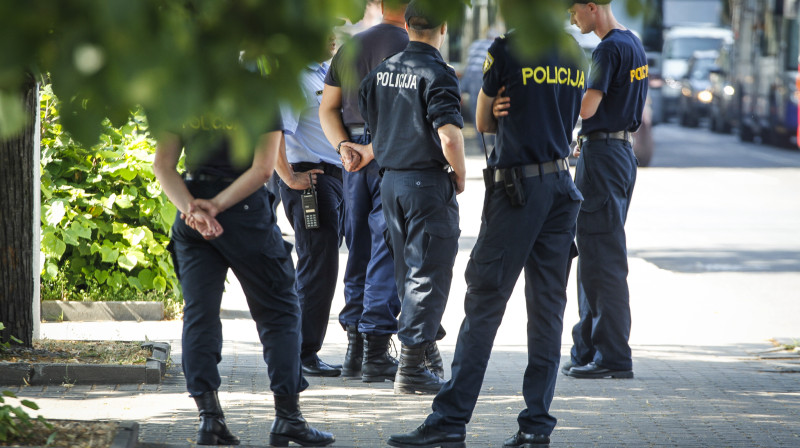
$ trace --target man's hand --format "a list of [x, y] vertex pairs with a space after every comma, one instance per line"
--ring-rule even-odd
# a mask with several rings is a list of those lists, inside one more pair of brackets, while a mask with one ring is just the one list
[[506, 89], [504, 85], [498, 91], [497, 95], [494, 99], [492, 106], [492, 112], [494, 117], [498, 120], [502, 117], [508, 116], [510, 107], [510, 97], [502, 95]]
[[456, 195], [460, 194], [464, 191], [465, 187], [465, 179], [463, 176], [459, 176], [455, 171], [449, 173], [450, 178], [453, 183], [456, 190]]
[[581, 147], [579, 143], [578, 145], [576, 145], [573, 151], [573, 155], [575, 158], [579, 158], [581, 153]]
[[215, 219], [201, 213], [196, 212], [190, 216], [193, 218], [194, 225], [191, 227], [200, 233], [205, 240], [212, 240], [221, 236], [224, 231], [221, 225]]
[[289, 179], [285, 182], [290, 189], [297, 190], [305, 190], [311, 187], [312, 183], [317, 184], [317, 174], [322, 174], [325, 172], [320, 169], [314, 169], [304, 172], [294, 172]]
[[350, 142], [344, 142], [341, 149], [343, 165], [344, 165], [346, 170], [352, 172], [360, 170], [374, 160], [374, 155], [372, 145], [362, 145]]
[[201, 199], [195, 199], [190, 205], [188, 214], [181, 214], [181, 218], [185, 221], [188, 226], [197, 231], [207, 240], [211, 240], [221, 236], [224, 230], [217, 220], [198, 204], [202, 200], [204, 206], [209, 206], [210, 201]]
[[359, 153], [355, 150], [347, 146], [347, 143], [343, 143], [340, 149], [340, 156], [344, 169], [350, 172], [357, 171], [356, 167], [360, 165], [361, 161], [361, 157]]

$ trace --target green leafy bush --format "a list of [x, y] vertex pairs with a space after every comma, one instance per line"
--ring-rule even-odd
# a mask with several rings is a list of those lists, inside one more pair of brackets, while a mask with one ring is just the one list
[[41, 148], [42, 291], [42, 299], [79, 300], [124, 300], [161, 299], [173, 302], [182, 300], [168, 251], [169, 231], [177, 211], [163, 192], [152, 171], [155, 143], [148, 132], [148, 124], [142, 111], [135, 111], [127, 123], [119, 128], [113, 127], [108, 120], [104, 121], [100, 143], [92, 148], [83, 147], [62, 130], [59, 112], [59, 101], [53, 94], [50, 85], [42, 87], [41, 104], [42, 137]]

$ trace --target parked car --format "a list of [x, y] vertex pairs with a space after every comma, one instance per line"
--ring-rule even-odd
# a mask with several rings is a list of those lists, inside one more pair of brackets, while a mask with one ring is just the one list
[[733, 46], [729, 45], [725, 45], [721, 50], [709, 77], [711, 84], [710, 90], [712, 95], [709, 116], [709, 127], [712, 132], [726, 133], [730, 133], [734, 127], [738, 126], [738, 120], [739, 114], [738, 103], [735, 98], [736, 93], [732, 77], [733, 72], [732, 68], [733, 58]]
[[733, 34], [729, 29], [713, 27], [675, 27], [665, 33], [664, 46], [662, 54], [661, 75], [663, 82], [661, 89], [661, 115], [665, 121], [678, 112], [683, 87], [680, 80], [686, 76], [689, 60], [696, 51], [711, 50], [720, 51], [724, 44], [733, 44]]
[[697, 127], [701, 117], [709, 116], [712, 98], [710, 74], [716, 67], [716, 61], [720, 52], [713, 50], [695, 52], [689, 61], [686, 75], [681, 80], [681, 94], [678, 113], [680, 125], [690, 127]]

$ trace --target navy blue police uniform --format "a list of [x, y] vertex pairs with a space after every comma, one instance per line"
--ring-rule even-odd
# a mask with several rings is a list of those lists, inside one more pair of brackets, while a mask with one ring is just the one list
[[342, 168], [340, 159], [325, 137], [320, 124], [319, 109], [324, 79], [329, 68], [327, 63], [311, 64], [300, 76], [300, 85], [306, 102], [301, 109], [295, 110], [288, 106], [281, 107], [287, 159], [295, 173], [318, 169], [324, 172], [316, 176], [317, 213], [319, 217], [318, 228], [307, 229], [305, 225], [305, 215], [302, 203], [302, 190], [293, 190], [282, 180], [278, 182], [285, 213], [295, 232], [295, 248], [297, 253], [296, 278], [296, 288], [302, 308], [302, 331], [301, 360], [306, 375], [337, 376], [340, 372], [338, 368], [329, 366], [321, 361], [317, 354], [321, 348], [325, 337], [338, 276], [340, 235], [340, 222], [343, 208], [342, 185]]
[[597, 367], [621, 372], [625, 377], [632, 377], [632, 357], [628, 341], [631, 327], [631, 317], [627, 279], [628, 270], [626, 240], [624, 226], [629, 208], [637, 174], [637, 162], [633, 152], [631, 134], [640, 127], [648, 86], [648, 63], [641, 41], [629, 30], [614, 29], [607, 34], [593, 52], [591, 75], [587, 87], [603, 92], [604, 96], [595, 115], [583, 121], [579, 142], [581, 150], [576, 169], [576, 182], [585, 199], [578, 216], [577, 243], [580, 254], [578, 261], [578, 291], [580, 320], [573, 328], [573, 346], [571, 350], [571, 363], [577, 367], [594, 363]]
[[[357, 326], [359, 333], [379, 336], [396, 334], [398, 325], [397, 318], [400, 311], [400, 304], [393, 276], [393, 262], [384, 238], [386, 223], [383, 215], [380, 191], [380, 167], [374, 160], [366, 167], [356, 172], [343, 171], [344, 210], [344, 232], [348, 255], [344, 276], [345, 306], [340, 313], [339, 321], [343, 328]], [[342, 119], [352, 143], [370, 144], [371, 136], [358, 109], [358, 84], [368, 72], [388, 56], [403, 50], [408, 43], [408, 35], [405, 30], [390, 24], [378, 24], [361, 33], [357, 34], [336, 53], [324, 83], [342, 89]], [[358, 55], [351, 64], [347, 58], [352, 56], [354, 47]]]
[[448, 123], [463, 128], [463, 119], [460, 112], [460, 91], [454, 70], [445, 63], [437, 49], [423, 42], [410, 42], [404, 51], [387, 59], [368, 74], [361, 83], [359, 102], [360, 111], [373, 135], [373, 148], [376, 160], [384, 171], [381, 187], [383, 210], [388, 228], [388, 239], [394, 258], [394, 277], [402, 304], [398, 337], [404, 346], [416, 346], [433, 342], [442, 336], [440, 325], [450, 288], [454, 260], [458, 250], [459, 214], [455, 188], [446, 170], [448, 166], [437, 130]]
[[509, 114], [498, 121], [497, 146], [488, 159], [488, 168], [485, 172], [486, 189], [481, 228], [466, 270], [465, 318], [460, 329], [452, 366], [452, 377], [434, 399], [431, 413], [424, 424], [455, 437], [465, 432], [478, 398], [496, 334], [514, 287], [523, 268], [525, 272], [525, 294], [528, 314], [527, 339], [529, 354], [523, 381], [523, 392], [526, 408], [518, 414], [519, 430], [525, 433], [549, 437], [557, 421], [549, 412], [554, 393], [561, 348], [562, 320], [567, 298], [566, 285], [574, 249], [575, 224], [582, 197], [570, 175], [567, 161], [573, 129], [578, 117], [586, 80], [585, 59], [577, 59], [555, 50], [532, 60], [517, 57], [512, 50], [515, 34], [497, 38], [489, 49], [484, 68], [483, 92], [490, 97], [496, 97], [500, 88], [505, 86], [507, 95], [513, 98]]
[[[261, 341], [271, 389], [276, 396], [295, 396], [309, 385], [301, 374], [300, 353], [300, 308], [294, 285], [295, 274], [291, 256], [291, 245], [282, 239], [272, 207], [275, 197], [263, 187], [215, 217], [225, 231], [219, 238], [208, 241], [177, 216], [173, 225], [170, 247], [184, 297], [182, 348], [182, 365], [189, 394], [195, 397], [219, 389], [221, 380], [217, 365], [220, 361], [223, 341], [220, 308], [227, 273], [230, 268], [241, 284]], [[232, 163], [229, 141], [225, 134], [225, 125], [213, 120], [198, 120], [197, 129], [188, 129], [182, 138], [186, 159], [185, 184], [194, 197], [202, 199], [213, 198], [246, 170]]]

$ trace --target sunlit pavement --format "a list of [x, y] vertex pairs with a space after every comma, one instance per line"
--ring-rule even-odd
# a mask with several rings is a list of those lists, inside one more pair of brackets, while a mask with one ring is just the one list
[[[786, 341], [800, 337], [800, 239], [797, 232], [800, 225], [800, 169], [640, 169], [628, 229], [635, 380], [580, 380], [559, 376], [551, 412], [559, 421], [551, 440], [554, 447], [800, 447], [800, 373], [780, 373], [800, 369], [794, 360], [761, 360], [756, 354], [772, 348], [771, 337]], [[166, 444], [187, 446], [196, 435], [197, 411], [187, 393], [180, 367], [180, 322], [106, 323], [43, 323], [42, 336], [54, 339], [80, 339], [163, 340], [171, 343], [174, 364], [162, 385], [24, 387], [16, 390], [23, 397], [33, 399], [47, 418], [138, 420], [142, 447]], [[335, 433], [338, 447], [382, 447], [390, 434], [411, 431], [430, 413], [431, 396], [393, 395], [391, 382], [379, 384], [333, 378], [308, 378], [311, 385], [301, 396], [301, 407], [309, 423]], [[249, 320], [239, 286], [232, 278], [223, 303], [225, 343], [220, 394], [229, 424], [245, 445], [266, 446], [273, 413], [272, 400], [254, 324]], [[467, 429], [468, 447], [498, 446], [517, 429], [516, 414], [524, 407], [520, 385], [527, 359], [525, 306], [521, 282], [509, 301], [475, 413]], [[483, 197], [482, 156], [468, 158], [468, 187], [461, 197], [461, 249], [455, 263], [452, 290], [443, 323], [449, 334], [439, 345], [445, 359], [447, 376], [463, 312], [464, 270], [478, 231]], [[344, 304], [339, 283], [326, 340], [320, 355], [327, 362], [341, 362], [346, 348], [346, 336], [335, 316]], [[571, 342], [570, 329], [577, 319], [574, 268], [565, 318], [562, 354], [566, 360]], [[279, 208], [279, 224], [289, 235], [292, 231]], [[340, 266], [347, 260], [343, 248]]]

